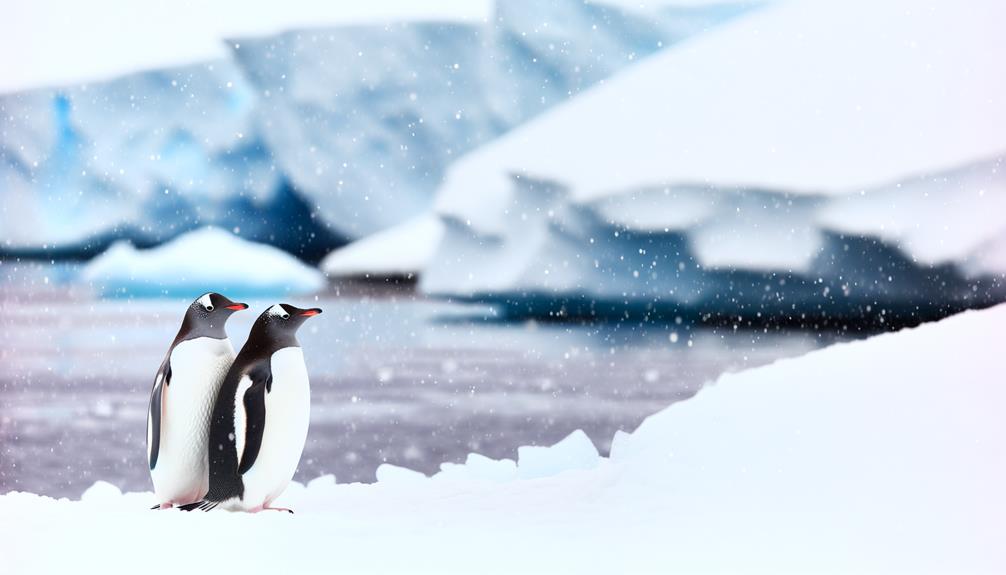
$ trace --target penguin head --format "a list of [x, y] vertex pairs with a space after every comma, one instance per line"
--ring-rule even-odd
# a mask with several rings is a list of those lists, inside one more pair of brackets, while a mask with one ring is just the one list
[[209, 292], [194, 300], [187, 310], [187, 318], [195, 323], [214, 324], [223, 325], [230, 316], [236, 311], [247, 309], [248, 305], [243, 303], [235, 302], [220, 294], [213, 292]]
[[248, 308], [247, 304], [235, 302], [220, 294], [211, 292], [202, 295], [191, 303], [186, 311], [182, 324], [176, 339], [176, 343], [183, 340], [200, 337], [210, 337], [218, 339], [227, 338], [224, 328], [227, 320], [234, 312]]
[[296, 307], [290, 304], [280, 303], [272, 306], [262, 313], [258, 321], [262, 323], [266, 330], [273, 333], [295, 334], [304, 322], [309, 318], [322, 313], [321, 308], [314, 308], [304, 309]]

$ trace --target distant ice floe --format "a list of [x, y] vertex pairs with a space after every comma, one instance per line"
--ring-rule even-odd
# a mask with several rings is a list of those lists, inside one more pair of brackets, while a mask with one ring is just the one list
[[445, 223], [445, 234], [419, 285], [426, 293], [498, 303], [512, 315], [701, 314], [786, 317], [800, 322], [823, 314], [860, 317], [895, 312], [920, 319], [1006, 299], [1006, 268], [1000, 248], [1006, 235], [1006, 131], [1006, 86], [990, 53], [1006, 50], [1006, 39], [991, 23], [1006, 17], [1005, 6], [989, 4], [961, 9], [957, 2], [900, 0], [879, 6], [871, 2], [788, 2], [760, 10], [653, 57], [467, 155], [451, 167], [435, 204]]
[[366, 237], [333, 252], [321, 261], [320, 267], [326, 275], [333, 278], [348, 277], [369, 277], [374, 278], [399, 276], [414, 277], [420, 271], [426, 268], [438, 247], [443, 234], [443, 225], [436, 213], [427, 213], [404, 223]]
[[141, 250], [122, 240], [83, 267], [79, 278], [107, 296], [149, 296], [160, 295], [193, 297], [208, 291], [219, 291], [235, 295], [305, 294], [321, 290], [326, 285], [321, 272], [276, 247], [250, 242], [218, 228], [204, 228], [183, 235], [159, 247]]
[[[471, 455], [464, 464], [447, 464], [433, 477], [400, 467], [382, 466], [377, 484], [338, 484], [330, 474], [305, 484], [292, 483], [276, 504], [293, 508], [297, 515], [265, 512], [260, 514], [151, 512], [152, 493], [122, 493], [115, 486], [99, 481], [77, 502], [15, 492], [0, 496], [0, 546], [6, 574], [65, 572], [93, 559], [113, 573], [142, 565], [149, 573], [175, 573], [195, 565], [244, 573], [315, 572], [380, 573], [430, 571], [441, 573], [499, 572], [504, 573], [770, 572], [775, 573], [853, 572], [1004, 572], [1006, 565], [1000, 543], [1006, 536], [1006, 422], [1001, 413], [1006, 397], [997, 342], [1006, 319], [1006, 305], [835, 347], [722, 377], [695, 396], [649, 417], [633, 433], [618, 432], [607, 459], [579, 432], [551, 447], [521, 447], [517, 462]], [[264, 542], [263, 553], [220, 553], [220, 549], [246, 549], [248, 540]], [[187, 552], [162, 554], [166, 539]]]

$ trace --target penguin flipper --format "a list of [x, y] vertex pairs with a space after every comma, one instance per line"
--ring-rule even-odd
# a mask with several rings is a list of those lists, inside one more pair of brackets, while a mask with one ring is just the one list
[[271, 374], [264, 379], [257, 381], [250, 386], [245, 393], [242, 402], [242, 406], [235, 406], [239, 409], [244, 409], [245, 415], [245, 439], [243, 443], [243, 453], [240, 454], [238, 473], [242, 475], [252, 468], [260, 451], [266, 420], [266, 411], [265, 400], [267, 388], [271, 387]]
[[170, 351], [162, 363], [157, 373], [151, 395], [148, 411], [148, 463], [151, 470], [155, 468], [158, 459], [161, 433], [164, 416], [164, 406], [166, 402], [166, 391], [171, 379]]

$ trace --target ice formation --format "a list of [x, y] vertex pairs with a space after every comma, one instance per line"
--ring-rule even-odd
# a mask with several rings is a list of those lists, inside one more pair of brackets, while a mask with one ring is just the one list
[[[33, 0], [30, 6], [6, 13], [0, 24], [0, 53], [16, 54], [30, 44], [32, 58], [13, 58], [5, 62], [4, 73], [0, 78], [0, 92], [92, 82], [129, 73], [226, 58], [228, 49], [221, 40], [228, 37], [272, 34], [293, 28], [384, 22], [389, 20], [444, 19], [479, 21], [488, 17], [492, 0], [441, 0], [432, 3], [409, 0], [377, 0], [359, 3], [321, 3], [311, 0], [289, 0], [283, 3], [257, 2], [251, 5], [243, 0], [217, 0], [211, 4], [137, 3], [126, 0], [93, 0], [85, 5], [54, 0]], [[184, 34], [185, 42], [178, 42], [179, 34]], [[71, 43], [74, 50], [65, 49]]]
[[322, 273], [273, 246], [254, 243], [217, 228], [209, 227], [186, 233], [164, 245], [140, 251], [125, 241], [120, 241], [83, 267], [79, 277], [104, 295], [121, 296], [148, 296], [157, 295], [193, 297], [208, 291], [219, 291], [238, 296], [301, 294], [319, 291], [325, 284]]
[[59, 255], [60, 250], [76, 255], [95, 255], [117, 238], [149, 246], [167, 241], [181, 233], [205, 225], [242, 228], [244, 237], [266, 241], [303, 257], [328, 252], [332, 243], [343, 240], [311, 218], [311, 209], [275, 168], [269, 151], [262, 142], [250, 114], [257, 98], [233, 63], [223, 60], [173, 69], [141, 73], [91, 85], [0, 96], [0, 111], [6, 119], [0, 138], [0, 188], [5, 200], [0, 208], [0, 227], [4, 232], [4, 250], [29, 254]]
[[[579, 573], [684, 572], [1003, 572], [1006, 564], [1001, 548], [1006, 510], [1006, 422], [1000, 414], [1006, 395], [996, 343], [1006, 320], [1006, 305], [915, 328], [829, 348], [753, 370], [725, 375], [693, 397], [651, 416], [632, 434], [618, 433], [609, 459], [597, 457], [577, 436], [535, 453], [534, 473], [522, 477], [514, 463], [473, 456], [464, 464], [452, 464], [431, 478], [400, 468], [386, 467], [378, 484], [339, 484], [330, 476], [289, 487], [278, 503], [295, 508], [297, 515], [151, 512], [151, 493], [123, 493], [100, 481], [77, 502], [15, 492], [0, 497], [0, 548], [7, 573], [65, 572], [93, 562], [114, 573], [142, 566], [146, 573], [173, 573], [193, 567], [255, 573], [294, 572], [575, 572]], [[166, 541], [185, 553], [164, 553]]]
[[[878, 6], [869, 2], [792, 2], [771, 6], [654, 56], [460, 159], [450, 168], [435, 204], [445, 223], [445, 237], [422, 275], [421, 288], [429, 293], [499, 303], [513, 315], [699, 314], [788, 316], [799, 321], [828, 309], [833, 316], [896, 313], [920, 316], [1006, 300], [1001, 239], [1006, 231], [1006, 134], [997, 127], [1006, 124], [1006, 88], [988, 54], [1006, 43], [991, 23], [1006, 15], [1003, 6], [988, 4], [965, 9], [947, 0], [919, 3], [903, 0]], [[857, 29], [856, 42], [846, 42], [846, 30]]]
[[414, 21], [358, 24], [229, 40], [224, 58], [129, 75], [85, 85], [0, 95], [0, 190], [5, 195], [0, 217], [5, 242], [0, 251], [17, 255], [95, 255], [117, 238], [152, 246], [198, 226], [242, 227], [242, 236], [271, 244], [315, 262], [336, 246], [411, 218], [427, 209], [445, 168], [458, 156], [640, 58], [748, 9], [739, 5], [654, 8], [650, 14], [573, 0], [501, 0], [491, 21]]
[[515, 178], [508, 204], [499, 209], [499, 229], [489, 234], [452, 216], [445, 216], [445, 234], [421, 277], [420, 286], [426, 293], [496, 303], [513, 315], [676, 315], [689, 313], [787, 318], [810, 324], [825, 311], [834, 318], [906, 315], [918, 320], [966, 307], [989, 305], [1006, 298], [1006, 278], [1001, 239], [1006, 231], [1006, 176], [1000, 158], [845, 196], [682, 186], [644, 189], [583, 201], [571, 200], [571, 191], [554, 182]]
[[413, 277], [421, 270], [426, 268], [438, 247], [443, 234], [443, 226], [436, 214], [428, 213], [356, 241], [329, 254], [319, 265], [328, 277], [389, 277], [396, 276]]
[[641, 58], [749, 9], [738, 3], [698, 7], [656, 7], [646, 13], [576, 0], [499, 0], [489, 24], [426, 22], [288, 32], [274, 37], [241, 39], [234, 55], [262, 99], [255, 112], [278, 165], [317, 206], [322, 217], [341, 234], [355, 239], [401, 222], [427, 209], [448, 165], [459, 156]]
[[951, 0], [871, 2], [860, 1], [780, 2], [725, 24], [644, 61], [459, 160], [452, 166], [436, 201], [440, 209], [488, 232], [499, 229], [498, 216], [515, 175], [560, 181], [580, 200], [639, 188], [688, 185], [787, 191], [791, 193], [847, 193], [955, 168], [1006, 153], [1006, 135], [997, 127], [1006, 123], [1006, 83], [1001, 82], [998, 65], [988, 54], [1006, 51], [1006, 42], [993, 23], [1006, 17], [1005, 5], [990, 3], [964, 8]]

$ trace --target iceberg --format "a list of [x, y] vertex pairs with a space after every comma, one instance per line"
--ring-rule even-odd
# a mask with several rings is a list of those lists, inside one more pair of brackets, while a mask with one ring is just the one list
[[[325, 16], [318, 22], [303, 19], [308, 6], [298, 5], [272, 23], [235, 13], [231, 23], [200, 31], [199, 50], [205, 51], [205, 34], [231, 30], [234, 38], [209, 51], [204, 62], [174, 61], [159, 52], [155, 61], [171, 65], [86, 84], [0, 94], [0, 190], [5, 200], [0, 208], [1, 255], [90, 258], [121, 238], [143, 246], [157, 245], [187, 231], [209, 225], [241, 230], [241, 236], [274, 245], [314, 263], [337, 247], [428, 211], [445, 169], [457, 157], [639, 59], [751, 8], [745, 4], [651, 8], [649, 12], [570, 0], [501, 0], [488, 23], [481, 14], [486, 5], [460, 7], [464, 17], [447, 20], [448, 6], [419, 7], [400, 2], [365, 8], [314, 9]], [[274, 33], [279, 22], [328, 23], [329, 27]]]
[[[0, 546], [6, 573], [61, 573], [98, 560], [107, 572], [127, 571], [142, 563], [150, 573], [173, 573], [193, 566], [253, 573], [333, 571], [358, 573], [483, 571], [488, 557], [494, 572], [632, 573], [637, 572], [1002, 572], [1006, 567], [1001, 548], [1006, 510], [1006, 422], [1000, 413], [1006, 394], [996, 342], [1006, 319], [1005, 305], [863, 340], [839, 344], [792, 359], [722, 377], [692, 397], [651, 416], [630, 434], [620, 432], [610, 460], [568, 445], [538, 452], [548, 475], [522, 479], [510, 463], [471, 457], [440, 481], [394, 467], [376, 484], [338, 484], [329, 475], [305, 485], [293, 483], [276, 503], [294, 509], [297, 515], [153, 512], [150, 493], [122, 493], [101, 481], [78, 502], [13, 491], [0, 497]], [[268, 541], [257, 553], [220, 553], [220, 549], [241, 549], [250, 541]], [[162, 553], [165, 539], [187, 552]]]
[[[0, 91], [5, 92], [50, 86], [92, 82], [129, 73], [225, 58], [228, 50], [222, 43], [223, 38], [239, 35], [266, 35], [292, 28], [380, 22], [397, 19], [408, 20], [438, 18], [476, 21], [487, 19], [492, 0], [441, 0], [435, 3], [420, 3], [409, 0], [381, 0], [353, 5], [320, 3], [309, 0], [291, 0], [282, 4], [266, 3], [248, 4], [239, 0], [220, 0], [212, 4], [194, 5], [171, 3], [140, 4], [121, 0], [96, 0], [86, 6], [54, 0], [37, 0], [22, 9], [8, 12], [0, 23], [0, 52], [17, 55], [27, 44], [32, 46], [32, 58], [9, 60], [0, 81]], [[178, 42], [179, 34], [184, 34], [185, 42]], [[106, 14], [116, 14], [116, 19], [106, 18]]]
[[458, 160], [449, 170], [436, 202], [438, 209], [486, 231], [498, 230], [500, 209], [509, 196], [511, 177], [520, 175], [563, 182], [579, 200], [645, 187], [688, 185], [842, 194], [952, 169], [1006, 153], [1006, 136], [996, 127], [1006, 122], [1006, 110], [997, 104], [1006, 97], [1006, 84], [999, 81], [998, 63], [988, 55], [1006, 50], [1006, 41], [991, 23], [1006, 17], [1006, 6], [990, 3], [963, 9], [951, 0], [930, 0], [923, 6], [909, 0], [875, 3], [830, 1], [782, 2], [754, 11], [645, 60]]
[[426, 268], [437, 249], [443, 234], [443, 226], [438, 216], [428, 213], [356, 241], [331, 253], [322, 260], [320, 267], [327, 276], [335, 278], [384, 278], [395, 277], [414, 278], [419, 271]]
[[487, 24], [430, 21], [294, 31], [263, 38], [235, 38], [233, 54], [259, 98], [254, 115], [278, 167], [311, 202], [334, 231], [348, 238], [360, 238], [417, 216], [429, 208], [446, 169], [456, 158], [644, 57], [751, 9], [745, 2], [703, 6], [658, 6], [645, 11], [577, 0], [500, 0]]
[[244, 237], [268, 242], [310, 260], [317, 260], [343, 240], [313, 217], [313, 210], [275, 167], [271, 154], [259, 137], [251, 113], [256, 98], [240, 72], [228, 59], [170, 69], [145, 72], [91, 85], [0, 95], [0, 112], [5, 118], [5, 128], [0, 134], [0, 188], [6, 200], [0, 210], [0, 227], [4, 232], [4, 251], [16, 255], [89, 257], [99, 253], [119, 238], [144, 246], [160, 244], [184, 232], [207, 225], [241, 229]]
[[436, 252], [420, 275], [420, 288], [430, 295], [497, 304], [510, 317], [676, 317], [815, 325], [916, 323], [970, 307], [984, 307], [1006, 299], [1006, 269], [998, 239], [1006, 232], [1006, 181], [998, 159], [948, 172], [846, 196], [687, 187], [654, 188], [606, 196], [590, 201], [574, 201], [569, 190], [554, 182], [516, 178], [510, 203], [502, 207], [502, 232], [486, 233], [451, 216], [444, 216], [445, 232]]
[[[772, 5], [647, 59], [463, 157], [450, 167], [434, 204], [445, 225], [444, 239], [421, 274], [420, 288], [428, 294], [499, 304], [509, 316], [714, 316], [748, 322], [764, 318], [806, 325], [860, 318], [915, 322], [1006, 300], [1001, 237], [1006, 233], [1006, 181], [1003, 174], [1006, 110], [995, 103], [1006, 97], [992, 54], [1006, 42], [988, 23], [1006, 15], [1003, 6], [986, 5], [965, 10], [946, 0], [919, 4], [903, 0], [879, 7], [869, 2], [791, 2]], [[847, 43], [847, 30], [857, 30], [855, 43]]]
[[105, 296], [182, 296], [189, 297], [210, 291], [219, 291], [237, 295], [251, 296], [313, 293], [325, 288], [325, 279], [319, 271], [277, 248], [248, 241], [218, 228], [208, 227], [186, 233], [163, 245], [140, 251], [126, 241], [118, 242], [82, 267], [79, 279], [88, 283]]

